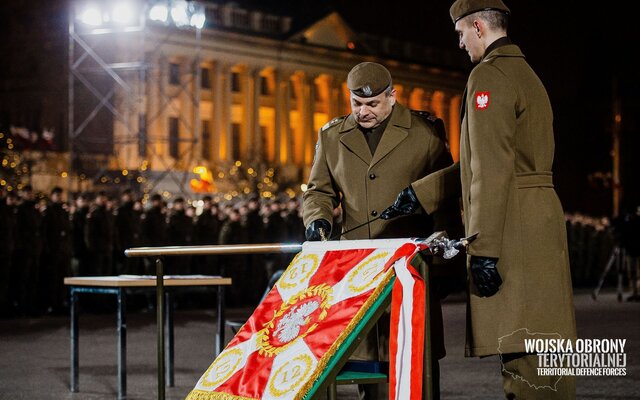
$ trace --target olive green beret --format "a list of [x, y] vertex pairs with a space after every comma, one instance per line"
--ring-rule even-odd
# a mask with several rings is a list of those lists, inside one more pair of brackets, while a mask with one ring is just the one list
[[481, 11], [493, 10], [500, 11], [506, 14], [510, 14], [509, 8], [500, 0], [456, 0], [450, 8], [450, 14], [453, 21], [455, 23], [462, 18], [473, 13]]
[[374, 62], [363, 62], [352, 68], [347, 77], [347, 88], [354, 94], [361, 97], [367, 98], [376, 96], [384, 91], [392, 85], [391, 73], [382, 65]]

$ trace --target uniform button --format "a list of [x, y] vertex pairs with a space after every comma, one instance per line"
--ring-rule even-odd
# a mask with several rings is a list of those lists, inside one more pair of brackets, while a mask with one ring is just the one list
[[371, 210], [371, 216], [372, 216], [374, 217], [378, 215], [377, 211], [373, 210], [372, 212]]
[[372, 174], [369, 175], [369, 177], [372, 181], [373, 180], [376, 178], [376, 175], [372, 173]]

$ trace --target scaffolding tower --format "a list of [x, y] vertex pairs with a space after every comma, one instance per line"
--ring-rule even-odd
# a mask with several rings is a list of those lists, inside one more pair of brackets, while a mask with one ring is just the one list
[[[71, 0], [70, 5], [68, 45], [68, 111], [70, 170], [69, 191], [76, 192], [101, 188], [113, 190], [117, 186], [126, 186], [145, 196], [154, 191], [170, 190], [189, 196], [187, 181], [193, 175], [189, 169], [193, 159], [196, 145], [201, 139], [200, 114], [200, 52], [201, 30], [204, 25], [204, 6], [195, 2], [172, 0], [151, 3], [144, 1], [89, 3], [77, 0]], [[187, 61], [190, 66], [189, 71], [179, 71], [177, 90], [150, 90], [150, 79], [167, 78], [163, 72], [169, 58], [163, 46], [175, 35], [195, 34], [195, 45]], [[148, 127], [164, 115], [166, 111], [176, 116], [183, 134], [176, 137], [160, 132], [149, 133]], [[187, 114], [175, 109], [174, 99], [179, 96], [187, 99], [193, 113]], [[158, 150], [167, 147], [179, 150], [170, 157], [159, 156]], [[154, 112], [150, 112], [150, 101], [158, 102]], [[151, 168], [150, 159], [156, 164]]]

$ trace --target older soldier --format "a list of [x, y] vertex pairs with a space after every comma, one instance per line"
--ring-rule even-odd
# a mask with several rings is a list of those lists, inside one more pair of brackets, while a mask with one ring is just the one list
[[[307, 190], [303, 197], [303, 216], [307, 240], [319, 240], [323, 237], [329, 238], [334, 209], [340, 204], [343, 211], [342, 237], [346, 239], [358, 239], [402, 237], [426, 237], [433, 231], [434, 219], [422, 210], [413, 188], [420, 178], [451, 164], [452, 160], [441, 135], [436, 130], [437, 119], [424, 112], [413, 111], [396, 102], [396, 94], [389, 71], [382, 65], [370, 61], [355, 66], [348, 74], [347, 85], [349, 89], [352, 113], [347, 116], [335, 118], [320, 130]], [[416, 215], [388, 220], [378, 219], [379, 214], [394, 201], [395, 193], [406, 187], [403, 193], [413, 210], [420, 210]], [[434, 352], [437, 359], [445, 356], [439, 302], [434, 301], [430, 312], [433, 320]], [[357, 358], [369, 357], [379, 352], [385, 357], [386, 346], [378, 345], [374, 334], [369, 336], [365, 349], [361, 348], [355, 353]], [[460, 212], [454, 209], [449, 234], [457, 235], [460, 228]], [[434, 383], [438, 383], [438, 363], [434, 362]], [[374, 397], [375, 393], [368, 393], [366, 397]]]
[[[461, 184], [466, 233], [480, 233], [468, 249], [470, 278], [466, 356], [501, 355], [504, 392], [508, 399], [566, 399], [575, 397], [575, 380], [565, 377], [537, 375], [538, 358], [535, 354], [525, 354], [524, 340], [529, 332], [552, 334], [554, 338], [574, 339], [576, 335], [571, 282], [563, 211], [553, 187], [551, 170], [554, 152], [554, 140], [551, 105], [543, 84], [527, 63], [519, 47], [512, 44], [507, 36], [507, 27], [510, 11], [501, 0], [457, 0], [449, 10], [459, 37], [459, 47], [467, 52], [472, 62], [478, 64], [471, 73], [467, 83], [461, 133], [460, 169], [451, 168], [432, 181], [433, 187], [444, 187], [443, 182], [459, 176]], [[419, 199], [433, 195], [428, 185], [423, 185], [416, 193]], [[394, 208], [399, 211], [403, 206], [399, 200]]]

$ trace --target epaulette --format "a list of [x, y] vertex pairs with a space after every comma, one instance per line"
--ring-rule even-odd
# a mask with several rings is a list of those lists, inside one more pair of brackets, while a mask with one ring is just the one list
[[344, 115], [346, 116], [337, 117], [326, 123], [320, 130], [321, 132], [324, 131], [329, 128], [336, 125], [341, 122], [348, 117], [348, 115]]
[[412, 114], [416, 115], [426, 122], [433, 126], [438, 138], [448, 145], [446, 132], [443, 120], [437, 117], [433, 114], [429, 112], [420, 110], [410, 110]]
[[411, 113], [420, 117], [432, 123], [435, 123], [438, 118], [433, 114], [427, 111], [419, 110], [410, 110]]

